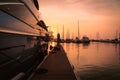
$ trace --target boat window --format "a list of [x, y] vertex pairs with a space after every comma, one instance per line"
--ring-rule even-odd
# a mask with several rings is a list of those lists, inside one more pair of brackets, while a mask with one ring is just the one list
[[17, 0], [0, 0], [0, 2], [20, 2]]
[[37, 0], [33, 0], [35, 6], [39, 11], [39, 5]]

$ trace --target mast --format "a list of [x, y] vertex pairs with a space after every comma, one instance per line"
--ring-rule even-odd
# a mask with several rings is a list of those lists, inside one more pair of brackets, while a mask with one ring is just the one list
[[119, 41], [120, 39], [120, 25], [119, 27]]
[[63, 41], [64, 39], [64, 24], [63, 26]]
[[96, 40], [97, 40], [101, 39], [99, 37], [99, 32], [97, 32], [96, 35]]
[[120, 31], [119, 33], [119, 41], [120, 39]]
[[74, 35], [72, 31], [72, 38], [70, 39], [74, 39]]
[[78, 22], [78, 40], [80, 36], [79, 31], [79, 19]]
[[67, 39], [71, 39], [70, 38], [69, 28], [67, 31]]
[[118, 32], [116, 30], [116, 35], [115, 39], [118, 39]]

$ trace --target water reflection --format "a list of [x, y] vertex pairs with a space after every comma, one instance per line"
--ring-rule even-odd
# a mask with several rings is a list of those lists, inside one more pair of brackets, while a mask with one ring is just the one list
[[70, 43], [72, 44], [67, 44], [63, 45], [64, 48], [67, 53], [67, 55], [70, 61], [71, 61], [75, 68], [79, 76], [82, 80], [120, 80], [120, 44], [116, 44], [102, 43], [96, 43], [86, 44], [88, 45], [84, 44], [76, 44]]
[[87, 49], [90, 44], [88, 43], [83, 43], [82, 45], [84, 49]]
[[120, 44], [117, 45], [117, 49], [116, 54], [118, 51], [118, 53], [119, 65], [120, 63]]
[[80, 45], [78, 44], [76, 44], [77, 54], [76, 58], [77, 64], [76, 64], [79, 68], [79, 52], [80, 54], [79, 49]]

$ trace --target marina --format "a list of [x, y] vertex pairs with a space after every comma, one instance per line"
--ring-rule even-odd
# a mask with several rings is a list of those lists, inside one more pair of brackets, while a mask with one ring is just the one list
[[120, 1], [116, 0], [113, 1], [111, 0], [102, 1], [104, 0], [98, 0], [95, 2], [92, 0], [50, 0], [52, 1], [46, 0], [0, 0], [0, 80], [120, 80], [120, 28], [119, 9]]

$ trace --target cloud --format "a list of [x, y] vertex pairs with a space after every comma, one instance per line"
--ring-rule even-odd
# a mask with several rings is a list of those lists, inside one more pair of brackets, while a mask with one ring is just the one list
[[71, 12], [78, 13], [78, 12], [83, 10], [84, 11], [90, 14], [90, 13], [93, 14], [98, 15], [113, 16], [120, 16], [119, 13], [120, 15], [120, 0], [39, 0], [40, 4], [40, 6], [44, 6], [44, 8], [53, 9], [53, 10], [57, 9], [57, 11], [59, 10], [65, 12], [63, 11], [67, 12], [65, 11]]
[[80, 8], [78, 9], [83, 9], [89, 12], [97, 14], [108, 15], [119, 15], [120, 13], [120, 0], [66, 0], [67, 4], [67, 5], [72, 6], [70, 5], [75, 5], [73, 6], [77, 8], [74, 9]]

